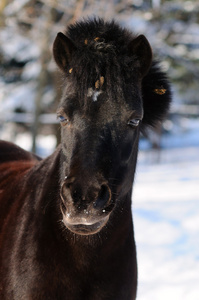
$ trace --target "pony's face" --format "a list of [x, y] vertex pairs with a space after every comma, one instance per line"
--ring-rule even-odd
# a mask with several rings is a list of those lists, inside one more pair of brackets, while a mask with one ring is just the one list
[[[141, 101], [137, 101], [141, 105], [130, 106], [122, 99], [118, 99], [114, 101], [118, 96], [116, 95], [114, 100], [109, 98], [105, 90], [99, 92], [94, 90], [94, 93], [101, 93], [94, 99], [90, 96], [88, 90], [88, 101], [87, 106], [83, 108], [75, 96], [67, 97], [62, 103], [58, 110], [58, 116], [61, 122], [63, 161], [61, 195], [63, 202], [63, 207], [64, 221], [67, 227], [76, 232], [89, 234], [99, 230], [107, 222], [110, 213], [119, 200], [131, 190], [137, 154], [137, 149], [140, 123], [143, 116]], [[138, 89], [138, 94], [133, 96], [137, 98], [140, 98]]]
[[[126, 33], [127, 41], [125, 48], [121, 41], [114, 40], [119, 35], [120, 28], [112, 24], [113, 30], [107, 33], [106, 28], [99, 30], [99, 36], [95, 37], [91, 34], [87, 37], [88, 32], [94, 32], [87, 30], [81, 31], [79, 25], [75, 28], [81, 32], [79, 36], [71, 26], [71, 36], [75, 32], [79, 42], [74, 43], [70, 38], [61, 33], [58, 34], [53, 47], [55, 60], [67, 79], [65, 89], [62, 100], [57, 112], [61, 124], [62, 140], [62, 152], [61, 191], [63, 222], [72, 232], [83, 235], [93, 234], [101, 230], [107, 223], [112, 212], [117, 207], [122, 208], [127, 195], [131, 192], [136, 163], [139, 134], [144, 112], [142, 97], [142, 80], [151, 66], [152, 54], [150, 46], [145, 36], [131, 37]], [[99, 22], [99, 27], [104, 25]], [[112, 27], [109, 23], [108, 30]]]

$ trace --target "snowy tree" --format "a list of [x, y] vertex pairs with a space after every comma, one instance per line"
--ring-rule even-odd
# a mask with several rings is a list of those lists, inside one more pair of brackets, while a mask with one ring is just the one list
[[[145, 34], [150, 41], [158, 56], [163, 62], [163, 67], [168, 73], [174, 88], [174, 102], [179, 110], [182, 104], [186, 104], [198, 106], [199, 102], [198, 95], [199, 60], [199, 0], [194, 1], [140, 0], [103, 0], [99, 1], [87, 0], [12, 0], [1, 0], [0, 7], [0, 86], [1, 90], [0, 101], [1, 122], [9, 120], [7, 113], [12, 111], [30, 113], [30, 119], [25, 115], [27, 119], [26, 128], [32, 129], [33, 139], [33, 151], [36, 147], [35, 139], [38, 132], [47, 133], [51, 131], [59, 134], [57, 126], [40, 126], [40, 114], [55, 112], [57, 104], [61, 91], [61, 81], [52, 57], [52, 44], [57, 32], [64, 30], [67, 25], [83, 17], [96, 15], [108, 19], [115, 18], [118, 22], [136, 32]], [[34, 110], [34, 116], [33, 121], [31, 115]]]

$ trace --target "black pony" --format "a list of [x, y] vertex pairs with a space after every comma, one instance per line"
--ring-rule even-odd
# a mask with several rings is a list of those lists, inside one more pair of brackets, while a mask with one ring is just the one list
[[131, 211], [131, 196], [137, 157], [139, 134], [145, 126], [154, 125], [163, 119], [168, 109], [171, 97], [170, 87], [165, 75], [152, 59], [152, 52], [148, 40], [142, 35], [136, 36], [127, 30], [123, 29], [114, 22], [104, 22], [101, 18], [77, 23], [69, 27], [65, 34], [59, 33], [56, 38], [53, 49], [55, 61], [63, 72], [64, 84], [63, 96], [57, 113], [60, 120], [62, 140], [61, 144], [51, 156], [42, 160], [10, 143], [0, 141], [0, 300], [132, 300], [136, 298], [137, 278], [136, 252]]

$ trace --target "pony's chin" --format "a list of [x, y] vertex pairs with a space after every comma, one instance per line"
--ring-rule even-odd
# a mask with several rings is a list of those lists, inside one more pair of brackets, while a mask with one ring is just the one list
[[106, 224], [109, 218], [107, 215], [106, 217], [101, 220], [96, 222], [97, 223], [86, 223], [86, 222], [82, 224], [73, 224], [67, 223], [64, 219], [63, 221], [66, 227], [72, 232], [79, 235], [92, 235], [98, 233]]

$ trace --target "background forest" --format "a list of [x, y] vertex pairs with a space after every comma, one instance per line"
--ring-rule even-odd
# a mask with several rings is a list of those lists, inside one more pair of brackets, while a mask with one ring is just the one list
[[[98, 1], [90, 0], [47, 0], [43, 1], [29, 0], [1, 0], [0, 7], [0, 132], [1, 138], [10, 139], [16, 142], [21, 134], [31, 130], [32, 138], [29, 142], [29, 148], [36, 152], [36, 135], [41, 134], [47, 136], [54, 133], [57, 137], [57, 141], [49, 140], [53, 148], [59, 140], [59, 131], [56, 122], [55, 112], [61, 91], [61, 80], [52, 57], [52, 44], [58, 32], [64, 30], [67, 25], [83, 17], [92, 16], [98, 16], [108, 19], [114, 18], [123, 25], [138, 33], [145, 33], [158, 57], [162, 62], [163, 69], [167, 71], [173, 86], [174, 100], [171, 112], [170, 121], [165, 122], [164, 131], [186, 129], [186, 117], [196, 118], [199, 113], [199, 89], [198, 85], [199, 75], [199, 1], [133, 0], [102, 0]], [[159, 143], [157, 136], [150, 138], [152, 145]]]

